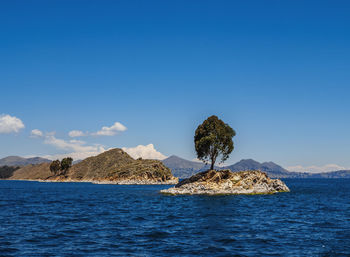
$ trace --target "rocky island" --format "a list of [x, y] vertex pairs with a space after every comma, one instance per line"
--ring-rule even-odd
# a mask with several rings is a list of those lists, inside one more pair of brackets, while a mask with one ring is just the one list
[[134, 159], [121, 149], [115, 148], [93, 157], [90, 157], [74, 165], [64, 174], [53, 174], [50, 170], [50, 163], [43, 163], [36, 165], [28, 165], [15, 171], [12, 176], [7, 179], [12, 180], [32, 180], [48, 182], [88, 182], [97, 183], [120, 184], [174, 184], [178, 183], [178, 179], [173, 176], [170, 169], [163, 165], [162, 162], [156, 160], [140, 159]]
[[232, 138], [237, 134], [231, 127], [213, 114], [197, 127], [194, 138], [195, 148], [197, 154], [197, 158], [207, 163], [211, 163], [210, 169], [196, 174], [187, 179], [183, 180], [174, 187], [166, 190], [161, 190], [161, 193], [174, 195], [185, 194], [205, 194], [210, 195], [233, 194], [272, 194], [278, 192], [289, 192], [289, 188], [279, 179], [270, 179], [267, 174], [257, 170], [234, 172], [228, 169], [222, 170], [215, 170], [215, 163], [219, 155], [222, 162], [228, 159], [229, 155], [233, 150], [234, 146]]
[[200, 194], [213, 195], [238, 194], [271, 194], [279, 192], [290, 192], [289, 188], [279, 179], [270, 179], [265, 172], [257, 171], [249, 171], [233, 172], [229, 170], [209, 170], [207, 171], [201, 172], [191, 177], [180, 182], [174, 187], [165, 190], [161, 190], [161, 193], [175, 195], [187, 194], [192, 195]]

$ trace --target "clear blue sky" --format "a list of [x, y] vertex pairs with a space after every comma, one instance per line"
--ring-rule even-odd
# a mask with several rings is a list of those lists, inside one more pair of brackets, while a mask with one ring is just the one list
[[167, 156], [175, 154], [188, 159], [194, 159], [193, 134], [197, 125], [210, 115], [216, 114], [236, 130], [235, 144], [236, 148], [227, 163], [232, 163], [243, 158], [251, 158], [261, 161], [274, 161], [287, 167], [298, 165], [304, 166], [334, 164], [350, 168], [350, 118], [350, 5], [348, 1], [131, 1], [1, 1], [0, 6], [0, 84], [1, 90], [0, 113], [19, 118], [25, 126], [18, 133], [0, 133], [0, 157], [11, 155], [53, 155], [67, 151], [46, 143], [44, 139], [30, 137], [31, 130], [38, 129], [44, 133], [55, 131], [55, 139], [69, 140], [68, 131], [75, 130], [95, 132], [118, 121], [128, 129], [113, 136], [91, 136], [80, 138], [90, 145], [99, 144], [105, 147], [133, 147], [152, 143], [157, 150]]

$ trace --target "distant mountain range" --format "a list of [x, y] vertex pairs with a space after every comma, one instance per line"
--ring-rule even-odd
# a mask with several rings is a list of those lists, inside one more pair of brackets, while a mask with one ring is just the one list
[[190, 161], [179, 157], [174, 155], [172, 155], [162, 161], [164, 165], [171, 169], [174, 176], [177, 177], [181, 178], [185, 178], [189, 177], [198, 172], [206, 170], [210, 168], [210, 166], [205, 164], [201, 162]]
[[39, 157], [27, 158], [16, 156], [10, 156], [0, 159], [0, 166], [25, 166], [31, 164], [49, 163], [52, 161], [47, 159]]
[[297, 176], [298, 173], [294, 174], [294, 172], [290, 172], [279, 165], [273, 162], [266, 162], [260, 163], [252, 159], [244, 159], [232, 165], [225, 167], [222, 168], [225, 169], [229, 169], [232, 171], [238, 171], [255, 170], [259, 170], [267, 173], [270, 177], [277, 178], [282, 178], [286, 177]]
[[[233, 171], [260, 170], [267, 173], [269, 177], [274, 178], [350, 178], [350, 170], [335, 171], [322, 173], [311, 173], [291, 172], [285, 169], [281, 166], [273, 162], [266, 162], [260, 163], [254, 160], [250, 159], [244, 159], [232, 165], [224, 167], [214, 167], [217, 169], [229, 169]], [[189, 161], [174, 155], [163, 160], [163, 163], [172, 170], [174, 176], [181, 178], [185, 178], [189, 177], [198, 172], [206, 170], [210, 167], [199, 162]]]
[[[220, 167], [216, 166], [215, 169], [229, 169], [233, 171], [256, 170], [260, 170], [267, 173], [272, 178], [350, 178], [350, 170], [343, 170], [327, 172], [323, 173], [291, 172], [285, 169], [281, 166], [273, 162], [266, 162], [260, 163], [252, 159], [244, 159], [234, 164], [224, 167]], [[199, 172], [207, 170], [210, 166], [200, 162], [191, 161], [172, 155], [162, 161], [164, 165], [171, 169], [174, 176], [181, 178], [187, 178]], [[13, 166], [11, 167], [25, 166], [30, 164], [34, 165], [44, 163], [50, 163], [51, 160], [39, 157], [27, 158], [16, 156], [9, 156], [4, 158], [0, 159], [0, 167], [5, 166]], [[83, 160], [78, 160], [73, 163], [75, 164], [79, 163]], [[4, 168], [4, 172], [9, 170]]]
[[[260, 163], [254, 160], [250, 159], [244, 159], [232, 165], [224, 167], [215, 167], [215, 169], [229, 169], [232, 171], [258, 170], [260, 170], [268, 173], [269, 176], [276, 177], [288, 177], [294, 173], [290, 172], [282, 167], [272, 162], [268, 162]], [[173, 155], [163, 160], [163, 163], [172, 170], [174, 176], [181, 178], [185, 178], [189, 177], [198, 172], [203, 171], [209, 169], [210, 166], [200, 162], [190, 161], [179, 157], [174, 155]]]

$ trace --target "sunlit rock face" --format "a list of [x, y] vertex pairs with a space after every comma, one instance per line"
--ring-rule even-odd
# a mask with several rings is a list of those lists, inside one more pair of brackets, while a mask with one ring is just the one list
[[172, 188], [165, 190], [161, 190], [161, 193], [176, 195], [181, 194], [206, 194], [210, 195], [231, 194], [271, 194], [279, 192], [290, 192], [289, 188], [279, 179], [270, 179], [265, 172], [257, 171], [249, 171], [233, 172], [229, 170], [207, 170], [209, 171], [202, 172], [182, 181]]

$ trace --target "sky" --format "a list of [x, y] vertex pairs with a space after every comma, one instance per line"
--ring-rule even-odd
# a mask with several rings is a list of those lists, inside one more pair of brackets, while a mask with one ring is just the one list
[[191, 160], [196, 157], [193, 140], [195, 128], [209, 116], [216, 115], [237, 131], [234, 140], [235, 148], [226, 164], [250, 158], [260, 161], [273, 161], [291, 170], [314, 172], [350, 168], [349, 114], [350, 110], [350, 1], [132, 1], [111, 1], [54, 0], [50, 1], [0, 1], [0, 158], [11, 155], [59, 158], [68, 154], [78, 159], [117, 147], [122, 148], [135, 157], [156, 158], [161, 159], [173, 154]]

